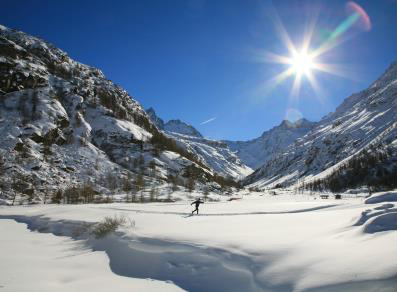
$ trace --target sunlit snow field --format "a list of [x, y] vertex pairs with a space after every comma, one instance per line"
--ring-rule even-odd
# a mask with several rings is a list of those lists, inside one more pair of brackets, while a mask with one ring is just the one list
[[[280, 192], [275, 196], [268, 193], [257, 193], [249, 194], [245, 191], [228, 197], [211, 197], [221, 201], [217, 202], [206, 202], [200, 206], [200, 216], [188, 216], [193, 209], [188, 200], [173, 203], [68, 205], [48, 205], [0, 207], [0, 286], [3, 291], [86, 291], [89, 286], [98, 291], [177, 291], [181, 289], [192, 291], [397, 291], [397, 209], [395, 205], [397, 192], [379, 193], [367, 199], [359, 195], [344, 196], [342, 200], [322, 199], [315, 195]], [[114, 234], [99, 240], [84, 234], [84, 226], [100, 221], [106, 216], [126, 216], [128, 222]]]

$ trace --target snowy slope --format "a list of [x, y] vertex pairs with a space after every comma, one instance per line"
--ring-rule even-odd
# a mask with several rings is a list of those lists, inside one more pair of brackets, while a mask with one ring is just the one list
[[246, 141], [224, 141], [232, 151], [235, 151], [237, 156], [247, 165], [253, 169], [257, 169], [270, 159], [275, 155], [280, 152], [295, 141], [297, 139], [303, 136], [315, 126], [315, 123], [308, 121], [304, 118], [293, 123], [289, 121], [285, 120], [279, 125], [263, 133], [260, 137]]
[[[234, 201], [207, 202], [200, 207], [200, 216], [187, 217], [191, 210], [190, 201], [176, 203], [131, 204], [60, 205], [0, 207], [0, 228], [5, 236], [0, 241], [0, 267], [2, 271], [0, 278], [5, 291], [24, 291], [27, 286], [32, 291], [57, 291], [69, 288], [75, 291], [86, 291], [85, 284], [91, 283], [90, 289], [102, 291], [112, 283], [120, 285], [120, 292], [130, 286], [131, 291], [149, 291], [158, 287], [157, 292], [179, 287], [188, 291], [243, 291], [296, 292], [353, 291], [368, 292], [373, 291], [394, 292], [397, 280], [397, 227], [395, 221], [397, 210], [395, 203], [396, 192], [374, 194], [375, 202], [366, 200], [362, 196], [351, 196], [344, 194], [341, 200], [321, 200], [318, 195], [310, 194], [295, 195], [291, 192], [280, 191], [276, 197], [268, 193], [233, 194], [242, 199]], [[100, 239], [93, 238], [89, 231], [93, 224], [102, 220], [105, 216], [125, 216], [127, 224], [119, 228], [117, 232]], [[170, 285], [157, 281], [152, 283], [143, 281], [148, 278], [163, 281], [173, 281]], [[112, 274], [106, 269], [103, 255], [107, 255]], [[11, 222], [22, 226], [16, 227], [14, 236]], [[57, 289], [63, 279], [63, 286]], [[68, 238], [77, 239], [73, 243]], [[22, 277], [14, 277], [16, 272]], [[50, 282], [55, 287], [50, 290]], [[39, 259], [35, 252], [40, 253]], [[108, 281], [102, 282], [102, 277]]]
[[129, 291], [133, 290], [140, 291], [183, 291], [174, 284], [148, 279], [135, 279], [114, 274], [109, 265], [109, 259], [104, 251], [98, 251], [92, 252], [85, 247], [81, 241], [76, 241], [64, 236], [56, 236], [52, 234], [31, 233], [26, 225], [17, 223], [12, 220], [0, 220], [0, 231], [2, 235], [2, 240], [0, 256], [1, 282], [1, 288], [5, 291], [46, 291], [50, 292], [57, 291], [87, 291], [95, 287], [95, 291], [109, 292], [117, 286], [117, 291]]
[[193, 164], [200, 172], [198, 179], [206, 180], [211, 178], [212, 171], [206, 168], [190, 153], [181, 148], [174, 147], [173, 142], [161, 134], [137, 101], [132, 98], [127, 92], [107, 79], [100, 70], [72, 60], [65, 52], [42, 40], [17, 31], [0, 26], [0, 134], [2, 138], [0, 144], [0, 200], [5, 198], [9, 200], [16, 194], [30, 201], [43, 201], [45, 194], [54, 193], [57, 189], [86, 184], [94, 185], [96, 194], [107, 194], [114, 189], [121, 188], [125, 179], [131, 180], [141, 173], [147, 183], [164, 183], [168, 176], [183, 176], [186, 168]]
[[164, 130], [167, 135], [178, 141], [180, 146], [197, 155], [209, 168], [222, 175], [227, 177], [231, 177], [236, 179], [240, 179], [246, 176], [252, 172], [252, 169], [244, 164], [235, 153], [234, 154], [224, 142], [204, 138], [195, 128], [179, 120], [171, 120], [165, 123], [162, 119], [157, 116], [155, 111], [152, 107], [146, 110], [151, 120], [160, 128]]
[[[319, 178], [323, 178], [331, 174], [345, 163], [361, 154], [369, 156], [363, 153], [378, 153], [388, 157], [386, 169], [381, 172], [395, 169], [397, 162], [397, 97], [397, 63], [393, 63], [384, 74], [367, 89], [349, 97], [332, 113], [323, 118], [311, 131], [291, 145], [282, 153], [276, 156], [247, 178], [245, 183], [250, 183], [260, 187], [282, 184], [286, 185], [298, 182], [307, 182]], [[375, 163], [369, 167], [369, 171], [375, 173], [380, 164]]]
[[250, 174], [252, 170], [261, 166], [296, 140], [304, 135], [314, 127], [315, 123], [303, 119], [293, 122], [285, 120], [279, 125], [263, 133], [260, 137], [246, 141], [219, 141], [203, 138], [201, 134], [194, 128], [179, 120], [172, 120], [165, 123], [162, 119], [157, 116], [153, 107], [146, 110], [151, 119], [159, 128], [164, 130], [191, 150], [204, 160], [209, 167], [222, 174], [240, 179]]
[[179, 142], [190, 151], [194, 153], [199, 157], [212, 169], [216, 172], [225, 176], [240, 179], [247, 176], [253, 171], [250, 167], [246, 166], [234, 152], [229, 149], [226, 143], [219, 141], [187, 135], [178, 134], [174, 132], [168, 132], [169, 135]]

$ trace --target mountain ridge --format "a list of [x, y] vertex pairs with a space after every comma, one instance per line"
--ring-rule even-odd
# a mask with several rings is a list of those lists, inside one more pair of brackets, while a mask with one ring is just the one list
[[[286, 120], [281, 121], [279, 125], [277, 125], [270, 129], [265, 131], [259, 137], [245, 141], [215, 140], [205, 138], [201, 135], [189, 135], [185, 129], [181, 131], [167, 128], [163, 120], [159, 117], [157, 115], [152, 106], [146, 110], [152, 121], [163, 130], [176, 133], [187, 136], [192, 136], [206, 139], [209, 141], [218, 141], [226, 146], [247, 166], [252, 169], [259, 167], [274, 155], [276, 152], [281, 150], [309, 131], [315, 124], [315, 122], [311, 122], [304, 118], [298, 120], [294, 122]], [[184, 125], [188, 125], [178, 119], [170, 121], [178, 121], [179, 124]]]
[[[227, 177], [231, 177], [241, 179], [253, 171], [253, 170], [244, 164], [227, 146], [224, 142], [203, 137], [194, 127], [183, 122], [178, 119], [171, 120], [166, 123], [159, 117], [156, 114], [155, 110], [152, 107], [146, 110], [152, 121], [169, 136], [178, 141], [181, 146], [196, 154], [199, 157], [212, 169], [221, 174]], [[177, 126], [171, 127], [166, 126], [169, 122], [178, 124]]]
[[[131, 200], [137, 200], [129, 193], [134, 190], [134, 194], [148, 185], [156, 191], [158, 185], [173, 184], [183, 188], [204, 187], [219, 190], [221, 184], [229, 183], [207, 166], [196, 155], [180, 145], [172, 138], [162, 133], [150, 119], [139, 103], [130, 96], [124, 89], [107, 79], [99, 69], [82, 64], [72, 59], [64, 52], [46, 41], [19, 31], [0, 26], [0, 119], [0, 172], [0, 203], [14, 203], [17, 196], [20, 202], [46, 202], [46, 195], [53, 197], [57, 194], [66, 202], [92, 201], [94, 197], [99, 201], [111, 199], [116, 191], [129, 195]], [[147, 200], [149, 194], [141, 191], [142, 200]], [[169, 196], [163, 192], [159, 198]]]
[[237, 152], [237, 154], [243, 162], [252, 168], [255, 169], [261, 166], [273, 156], [280, 151], [292, 143], [297, 139], [305, 135], [313, 128], [316, 123], [315, 122], [311, 122], [305, 119], [301, 119], [294, 122], [284, 120], [278, 125], [262, 133], [262, 135], [257, 138], [245, 141], [235, 141], [223, 140], [232, 150]]
[[191, 125], [186, 123], [179, 119], [172, 119], [166, 122], [162, 119], [158, 117], [153, 107], [149, 107], [151, 108], [146, 109], [146, 111], [151, 119], [156, 125], [158, 127], [163, 130], [180, 134], [185, 135], [193, 136], [201, 138], [203, 137], [201, 133], [195, 128]]
[[[361, 164], [368, 168], [368, 174], [362, 177], [361, 184], [376, 184], [385, 177], [392, 174], [396, 170], [397, 150], [397, 98], [397, 63], [393, 62], [382, 75], [367, 88], [346, 98], [334, 111], [323, 118], [309, 133], [298, 140], [284, 151], [276, 156], [245, 179], [245, 183], [260, 187], [285, 186], [295, 184], [312, 183], [317, 180], [339, 180], [340, 184], [353, 187], [358, 186], [359, 182], [347, 183], [352, 180], [341, 174], [335, 175], [342, 170], [353, 173], [358, 171], [352, 162], [360, 158]], [[360, 153], [366, 153], [368, 159], [375, 155], [375, 161], [367, 165], [365, 154], [362, 158]], [[387, 158], [381, 159], [385, 154]]]

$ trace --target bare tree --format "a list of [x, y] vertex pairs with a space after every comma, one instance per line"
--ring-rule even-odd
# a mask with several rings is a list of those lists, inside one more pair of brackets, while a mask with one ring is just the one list
[[125, 193], [126, 191], [126, 202], [130, 201], [129, 200], [129, 195], [133, 189], [133, 185], [131, 173], [129, 172], [128, 172], [126, 177], [123, 178], [123, 184], [122, 188]]
[[209, 191], [207, 187], [206, 186], [203, 193], [205, 201], [207, 201], [209, 193]]
[[117, 186], [117, 177], [113, 174], [110, 172], [108, 172], [105, 179], [107, 184], [107, 188], [112, 192], [112, 195], [115, 190], [116, 190]]
[[59, 204], [62, 202], [63, 198], [63, 191], [60, 189], [58, 189], [52, 197], [51, 199], [52, 203]]
[[95, 192], [94, 187], [90, 181], [86, 181], [81, 188], [80, 194], [83, 199], [84, 203], [90, 203], [94, 200]]
[[14, 176], [13, 175], [12, 182], [11, 187], [12, 187], [14, 194], [13, 193], [12, 206], [13, 204], [14, 206], [17, 195], [22, 193], [26, 186], [26, 183], [22, 180], [24, 179], [17, 178]]
[[189, 176], [186, 183], [186, 187], [190, 193], [191, 192], [194, 190], [195, 186], [195, 180], [193, 176]]
[[154, 186], [152, 186], [150, 193], [150, 201], [152, 202], [157, 201], [157, 196], [158, 196], [156, 187]]
[[154, 160], [151, 160], [149, 163], [149, 168], [151, 169], [151, 173], [152, 177], [156, 177], [156, 164]]
[[141, 154], [139, 157], [137, 163], [138, 161], [138, 164], [140, 171], [143, 175], [145, 167], [145, 160], [143, 155]]
[[4, 154], [0, 154], [0, 176], [2, 176], [4, 174], [5, 170], [5, 161], [3, 155]]
[[139, 174], [137, 177], [136, 181], [135, 182], [136, 189], [139, 193], [140, 191], [140, 198], [143, 203], [144, 199], [143, 192], [145, 186], [145, 182], [142, 174]]

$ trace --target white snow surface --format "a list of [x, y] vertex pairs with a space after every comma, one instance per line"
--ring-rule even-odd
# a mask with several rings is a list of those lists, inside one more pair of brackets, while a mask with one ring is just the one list
[[[200, 216], [188, 216], [192, 208], [190, 202], [137, 204], [65, 205], [59, 206], [49, 205], [6, 207], [0, 207], [0, 224], [16, 224], [3, 219], [18, 215], [24, 216], [22, 221], [29, 222], [35, 230], [42, 229], [46, 232], [66, 232], [69, 222], [98, 222], [106, 216], [125, 216], [135, 224], [121, 227], [116, 234], [97, 241], [88, 241], [97, 250], [106, 250], [113, 272], [120, 275], [130, 270], [129, 278], [151, 278], [164, 281], [170, 280], [180, 287], [190, 291], [395, 291], [397, 271], [397, 227], [395, 223], [397, 209], [393, 200], [383, 194], [374, 194], [380, 198], [375, 204], [365, 204], [365, 194], [343, 194], [341, 200], [319, 198], [318, 194], [305, 194], [293, 195], [291, 191], [279, 191], [277, 195], [241, 192], [233, 194], [231, 201], [207, 202], [200, 206]], [[7, 248], [11, 249], [9, 241], [14, 236], [20, 236], [18, 232], [14, 235], [7, 227], [2, 227], [7, 240], [0, 240], [0, 258], [7, 259], [5, 264], [3, 259], [0, 264], [29, 267], [30, 261], [22, 264], [20, 260], [26, 253], [14, 253], [14, 259], [8, 256]], [[74, 243], [64, 238], [44, 235], [57, 242], [57, 253], [65, 252], [75, 254], [80, 250], [89, 258], [87, 247], [79, 246], [83, 240]], [[20, 279], [19, 285], [25, 284], [33, 288], [43, 283], [34, 281], [34, 271], [27, 271], [27, 276]], [[66, 259], [58, 258], [51, 263], [54, 273], [50, 274], [49, 279], [59, 280], [57, 274]], [[3, 274], [0, 275], [0, 285], [7, 285]], [[86, 263], [80, 267], [84, 271], [90, 264]], [[105, 263], [102, 253], [98, 261]], [[43, 260], [41, 268], [50, 264]], [[19, 227], [27, 237], [25, 227]], [[131, 282], [131, 289], [139, 283]], [[47, 259], [51, 252], [42, 257]], [[42, 236], [34, 232], [34, 236]]]
[[26, 291], [39, 292], [86, 291], [110, 291], [114, 290], [121, 291], [159, 291], [183, 291], [171, 283], [147, 279], [141, 279], [124, 277], [114, 274], [109, 267], [109, 260], [104, 251], [93, 251], [86, 248], [82, 243], [63, 236], [56, 236], [52, 234], [43, 234], [29, 231], [25, 224], [21, 224], [14, 221], [5, 219], [0, 221], [0, 232], [2, 236], [0, 256], [0, 291]]

